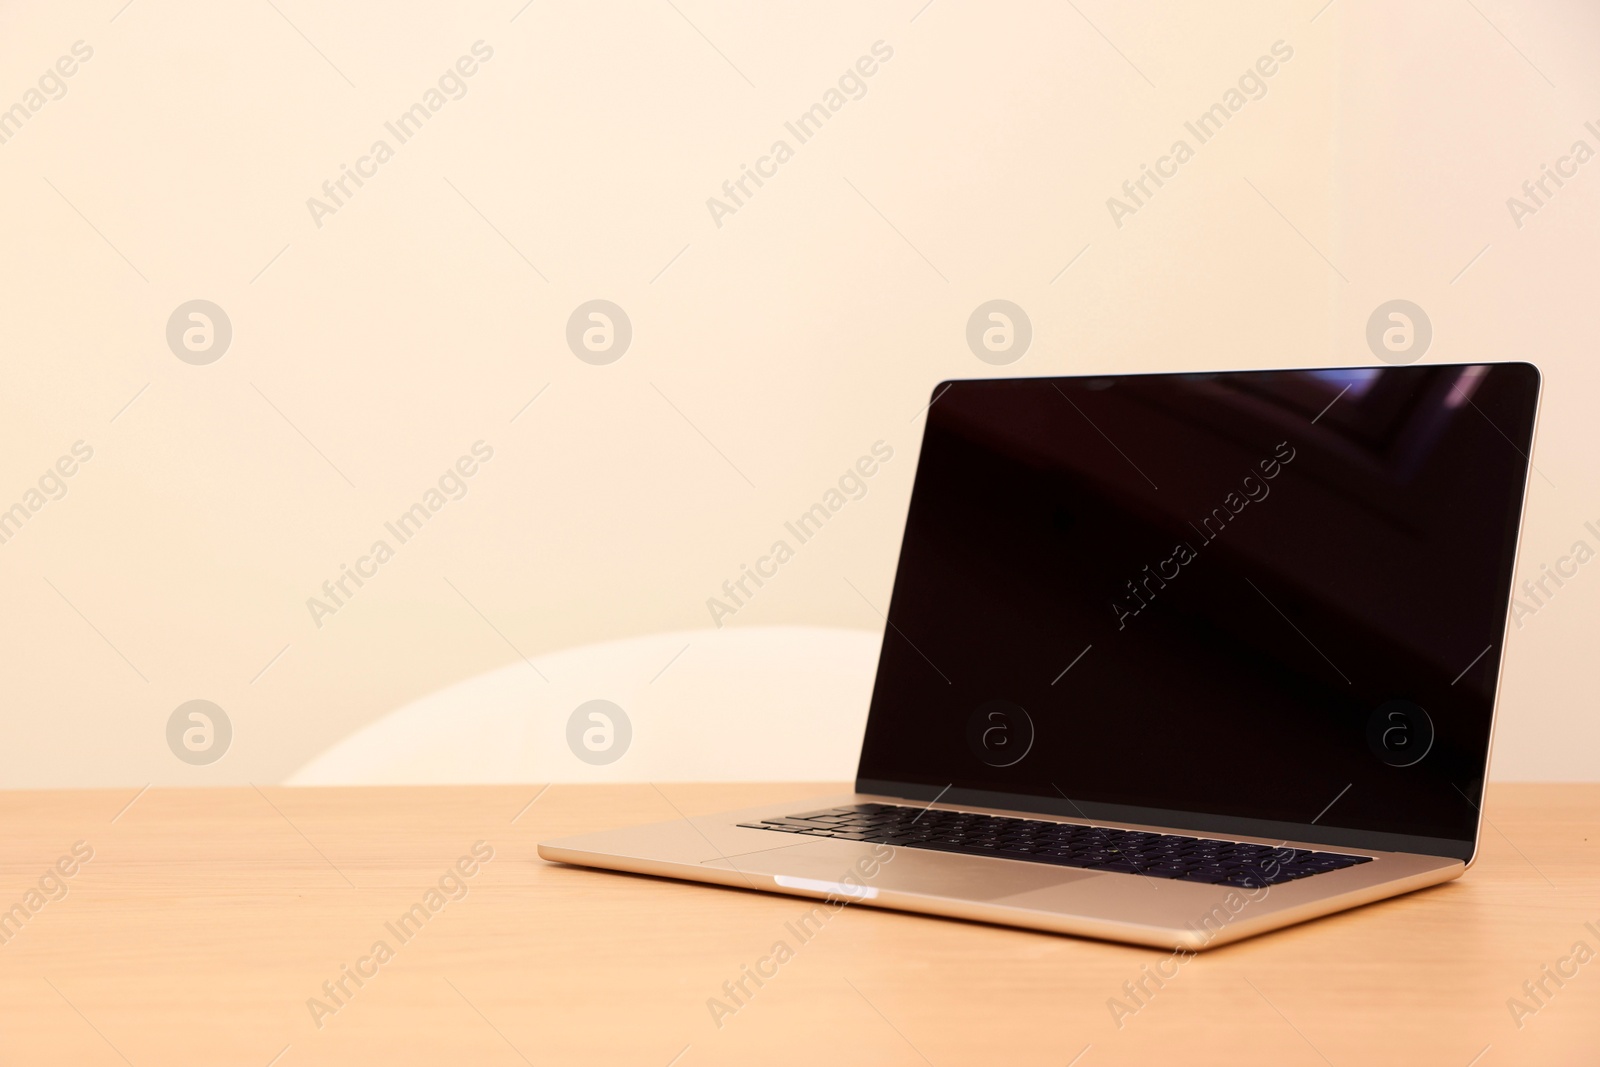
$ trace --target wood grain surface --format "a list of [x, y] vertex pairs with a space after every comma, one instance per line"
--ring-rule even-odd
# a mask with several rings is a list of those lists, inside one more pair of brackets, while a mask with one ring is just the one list
[[0, 1063], [195, 1065], [630, 1063], [658, 1067], [729, 1063], [1074, 1064], [1495, 1065], [1600, 1063], [1600, 942], [1600, 785], [1493, 786], [1479, 862], [1456, 882], [1175, 962], [1165, 952], [847, 906], [802, 941], [794, 925], [813, 905], [800, 899], [562, 867], [534, 856], [537, 840], [625, 823], [655, 821], [839, 790], [828, 784], [541, 786], [19, 792], [0, 794], [0, 1005]]

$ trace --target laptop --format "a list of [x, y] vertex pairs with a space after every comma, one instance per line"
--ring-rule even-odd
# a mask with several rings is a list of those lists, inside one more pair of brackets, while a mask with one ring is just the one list
[[932, 392], [853, 792], [542, 842], [545, 860], [872, 906], [1193, 952], [1458, 878], [1475, 858], [1541, 379], [1529, 363], [947, 381]]

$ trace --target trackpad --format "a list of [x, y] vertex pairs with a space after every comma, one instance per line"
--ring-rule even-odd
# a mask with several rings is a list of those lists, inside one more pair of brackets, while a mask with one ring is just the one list
[[1001, 862], [918, 849], [896, 848], [883, 860], [877, 846], [845, 842], [812, 842], [763, 852], [704, 861], [703, 865], [773, 876], [788, 887], [870, 898], [878, 891], [900, 891], [965, 900], [990, 900], [1051, 888], [1097, 875], [1093, 872], [1022, 862]]

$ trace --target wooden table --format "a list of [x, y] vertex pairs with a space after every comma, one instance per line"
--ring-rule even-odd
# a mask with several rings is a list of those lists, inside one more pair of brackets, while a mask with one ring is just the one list
[[[1050, 1064], [1482, 1065], [1600, 1063], [1600, 960], [1562, 963], [1580, 940], [1600, 953], [1600, 785], [1494, 786], [1479, 864], [1454, 883], [1213, 951], [1188, 961], [1118, 1026], [1108, 1002], [1136, 1005], [1124, 988], [1167, 959], [1160, 951], [849, 907], [803, 944], [788, 927], [811, 907], [798, 899], [553, 866], [534, 857], [535, 840], [634, 821], [653, 821], [834, 791], [827, 785], [554, 786], [538, 797], [539, 787], [133, 790], [0, 793], [0, 909], [21, 903], [0, 925], [0, 1063], [77, 1065], [538, 1064]], [[781, 940], [793, 954], [718, 1026], [707, 1001], [736, 1006], [725, 990]], [[1533, 1001], [1522, 984], [1543, 980], [1551, 995]], [[1558, 987], [1542, 968], [1577, 970]], [[1535, 1010], [1513, 1019], [1511, 997]]]

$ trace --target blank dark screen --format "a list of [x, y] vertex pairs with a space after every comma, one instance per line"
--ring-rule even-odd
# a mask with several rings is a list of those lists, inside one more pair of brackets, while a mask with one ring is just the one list
[[1049, 802], [1118, 805], [1468, 841], [1475, 835], [1540, 380], [1531, 364], [1510, 364], [1227, 374], [968, 381], [941, 384], [929, 409], [859, 771], [862, 781], [987, 791]]

